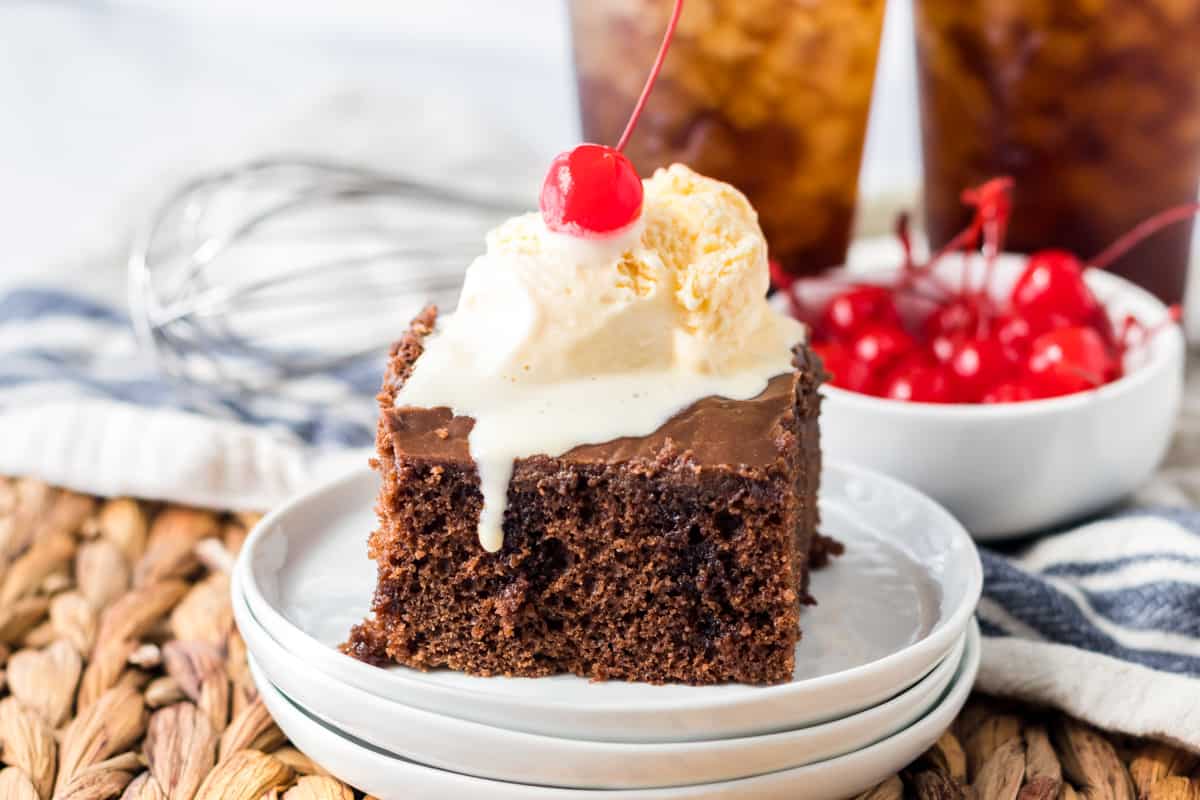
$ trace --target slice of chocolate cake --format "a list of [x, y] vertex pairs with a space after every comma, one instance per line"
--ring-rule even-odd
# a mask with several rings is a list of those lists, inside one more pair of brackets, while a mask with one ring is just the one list
[[378, 529], [369, 542], [379, 573], [373, 617], [354, 630], [346, 650], [366, 660], [489, 674], [536, 676], [570, 671], [586, 677], [697, 683], [786, 681], [793, 671], [800, 605], [807, 601], [807, 570], [827, 557], [829, 546], [815, 532], [820, 461], [817, 422], [821, 370], [803, 344], [804, 328], [769, 304], [766, 244], [753, 209], [738, 190], [675, 164], [642, 182], [644, 197], [629, 224], [604, 232], [579, 230], [545, 213], [512, 217], [488, 234], [486, 251], [469, 266], [456, 312], [442, 321], [429, 310], [394, 348], [381, 394], [377, 466], [383, 477]]
[[378, 506], [380, 525], [370, 538], [369, 553], [379, 566], [372, 617], [354, 629], [344, 650], [361, 659], [425, 669], [444, 667], [482, 675], [540, 676], [568, 672], [593, 678], [705, 684], [718, 682], [775, 683], [791, 679], [810, 563], [826, 559], [831, 543], [815, 534], [820, 457], [818, 431], [820, 365], [803, 345], [795, 349], [794, 370], [773, 377], [759, 395], [742, 401], [708, 396], [677, 414], [650, 435], [574, 447], [559, 457], [538, 455], [517, 459], [508, 486], [501, 549], [490, 553], [480, 546], [479, 521], [484, 497], [467, 439], [476, 421], [445, 409], [396, 406], [396, 397], [421, 356], [437, 315], [432, 309], [420, 315], [393, 349], [382, 389], [375, 464], [384, 479]]

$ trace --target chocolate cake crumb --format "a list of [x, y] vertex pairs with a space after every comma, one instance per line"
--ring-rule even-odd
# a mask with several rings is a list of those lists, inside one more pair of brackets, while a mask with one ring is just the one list
[[756, 684], [786, 682], [793, 674], [800, 606], [808, 601], [808, 571], [841, 551], [841, 545], [816, 533], [820, 457], [817, 420], [823, 369], [807, 348], [797, 348], [795, 371], [774, 377], [760, 396], [740, 402], [711, 396], [693, 404], [652, 434], [578, 447], [559, 457], [539, 455], [517, 460], [509, 483], [502, 550], [488, 554], [479, 543], [477, 525], [482, 504], [478, 475], [466, 444], [474, 421], [443, 408], [394, 407], [395, 397], [412, 370], [436, 321], [436, 309], [424, 310], [393, 348], [378, 399], [381, 410], [374, 463], [382, 477], [378, 528], [369, 538], [369, 552], [379, 568], [372, 616], [353, 629], [343, 651], [372, 664], [395, 662], [418, 669], [448, 668], [479, 675], [541, 676], [567, 672], [591, 678], [705, 684], [733, 681]]

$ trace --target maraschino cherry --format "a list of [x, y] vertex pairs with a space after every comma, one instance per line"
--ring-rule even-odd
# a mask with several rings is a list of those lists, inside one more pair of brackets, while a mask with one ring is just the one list
[[857, 333], [868, 323], [881, 323], [899, 327], [900, 320], [890, 289], [886, 287], [868, 284], [862, 284], [850, 288], [837, 295], [826, 305], [819, 326], [823, 334], [836, 338], [845, 338]]
[[1019, 362], [1030, 349], [1034, 336], [1033, 329], [1027, 318], [1015, 313], [1009, 312], [1000, 314], [992, 321], [991, 328], [992, 334], [1004, 349], [1006, 355], [1010, 361]]
[[1056, 328], [1087, 323], [1103, 312], [1083, 278], [1084, 265], [1074, 254], [1060, 250], [1047, 250], [1032, 254], [1011, 292], [1011, 303], [1015, 312], [1026, 320], [1035, 332], [1045, 332]]
[[643, 198], [643, 186], [634, 166], [622, 152], [638, 121], [664, 61], [683, 6], [683, 0], [676, 0], [654, 64], [625, 129], [616, 146], [586, 143], [558, 155], [553, 161], [541, 189], [540, 208], [545, 224], [550, 230], [586, 238], [605, 237], [626, 228], [640, 217]]
[[1077, 326], [1057, 329], [1041, 335], [1033, 342], [1028, 363], [1027, 381], [1034, 394], [1043, 397], [1054, 397], [1093, 389], [1113, 379], [1121, 369], [1108, 344], [1093, 327]]
[[867, 394], [876, 394], [877, 382], [870, 366], [853, 357], [845, 345], [833, 341], [825, 343], [814, 343], [811, 348], [821, 360], [833, 383], [849, 390]]
[[904, 357], [915, 349], [916, 343], [902, 327], [885, 323], [872, 322], [865, 325], [850, 342], [850, 353], [852, 358], [864, 364], [874, 373], [882, 374], [896, 364], [900, 358]]
[[[1143, 222], [1097, 256], [1086, 262], [1063, 250], [1046, 250], [1031, 254], [1007, 297], [994, 293], [992, 284], [1011, 210], [1012, 179], [996, 178], [963, 193], [963, 202], [975, 208], [972, 223], [922, 265], [914, 260], [906, 217], [901, 215], [896, 230], [904, 255], [898, 278], [889, 285], [853, 284], [844, 287], [810, 318], [814, 333], [813, 349], [826, 362], [833, 386], [902, 401], [933, 403], [1012, 403], [1055, 397], [1094, 389], [1121, 377], [1125, 352], [1148, 341], [1156, 331], [1179, 320], [1179, 307], [1173, 307], [1167, 319], [1149, 328], [1133, 317], [1125, 319], [1117, 329], [1084, 278], [1086, 270], [1105, 267], [1150, 234], [1200, 212], [1200, 203], [1168, 209]], [[797, 279], [772, 265], [772, 282], [787, 298], [793, 315], [806, 319], [795, 289]], [[931, 268], [952, 251], [962, 251], [964, 262], [957, 287]], [[982, 270], [972, 271], [966, 261], [981, 258]]]
[[930, 361], [918, 354], [916, 358], [910, 357], [904, 360], [888, 375], [887, 382], [882, 393], [886, 398], [912, 402], [937, 403], [953, 403], [961, 400], [952, 379], [945, 368]]
[[1007, 380], [1014, 371], [1013, 363], [998, 340], [991, 336], [959, 336], [952, 341], [949, 356], [946, 363], [958, 387], [961, 398], [966, 401], [979, 401], [993, 387]]
[[922, 333], [931, 342], [941, 337], [952, 337], [958, 334], [974, 334], [980, 322], [980, 311], [978, 303], [969, 298], [959, 298], [940, 305], [928, 316], [922, 326]]
[[584, 237], [603, 236], [625, 228], [639, 216], [643, 200], [643, 185], [633, 165], [623, 153], [611, 147], [595, 144], [582, 144], [557, 156], [553, 161], [541, 191], [540, 206], [547, 227], [554, 231]]

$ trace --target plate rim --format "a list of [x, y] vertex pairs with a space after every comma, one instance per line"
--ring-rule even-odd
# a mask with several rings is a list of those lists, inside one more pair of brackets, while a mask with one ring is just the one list
[[[807, 691], [825, 692], [829, 687], [881, 671], [918, 653], [944, 654], [963, 632], [977, 605], [982, 592], [983, 570], [977, 547], [968, 532], [940, 503], [904, 482], [870, 469], [829, 459], [822, 467], [822, 473], [833, 471], [888, 487], [892, 491], [926, 504], [930, 511], [941, 518], [951, 536], [966, 553], [969, 571], [963, 603], [939, 620], [925, 637], [881, 658], [830, 674], [768, 686], [755, 687], [755, 701], [769, 701], [796, 691], [800, 685]], [[270, 624], [283, 626], [302, 637], [307, 647], [335, 653], [343, 659], [348, 669], [377, 669], [324, 644], [292, 622], [268, 601], [255, 580], [251, 562], [265, 534], [297, 507], [323, 494], [335, 492], [367, 477], [377, 480], [374, 470], [362, 465], [333, 477], [295, 496], [263, 517], [251, 530], [240, 552], [235, 568], [241, 572], [247, 604], [258, 617], [267, 617]], [[699, 701], [688, 700], [615, 704], [595, 709], [578, 709], [563, 701], [526, 697], [519, 698], [468, 687], [449, 686], [424, 677], [425, 673], [398, 665], [389, 665], [387, 672], [397, 680], [444, 696], [465, 700], [484, 698], [489, 702], [520, 709], [545, 708], [586, 713], [620, 714], [624, 712], [644, 715], [680, 711], [716, 710], [745, 703], [745, 697], [716, 697]], [[271, 627], [265, 622], [262, 626], [270, 632]]]
[[[457, 788], [483, 790], [500, 785], [513, 796], [512, 792], [521, 791], [524, 797], [548, 800], [564, 800], [607, 797], [622, 800], [636, 797], [651, 800], [676, 800], [700, 791], [759, 789], [751, 782], [765, 782], [790, 777], [789, 773], [848, 765], [848, 761], [870, 751], [874, 754], [887, 745], [898, 746], [901, 738], [914, 738], [914, 731], [931, 718], [953, 708], [954, 712], [936, 731], [928, 733], [922, 728], [921, 738], [932, 742], [950, 724], [971, 693], [980, 668], [982, 645], [982, 638], [978, 620], [971, 618], [965, 630], [967, 645], [962, 662], [948, 686], [926, 714], [903, 729], [886, 738], [849, 753], [809, 764], [737, 779], [682, 786], [647, 789], [619, 789], [613, 790], [552, 787], [486, 779], [442, 769], [409, 759], [336, 731], [311, 717], [266, 679], [267, 693], [288, 704], [310, 724], [322, 727], [322, 735], [337, 737], [345, 747], [370, 750], [374, 756], [398, 762], [403, 768], [444, 773], [451, 780], [471, 782], [472, 786], [462, 786]], [[250, 668], [257, 686], [262, 670], [254, 663]]]

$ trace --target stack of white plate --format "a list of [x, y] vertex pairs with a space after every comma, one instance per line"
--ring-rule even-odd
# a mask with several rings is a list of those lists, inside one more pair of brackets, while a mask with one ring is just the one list
[[959, 524], [934, 502], [898, 482], [855, 468], [829, 464], [824, 471], [821, 498], [822, 530], [845, 543], [847, 553], [814, 576], [812, 590], [820, 605], [803, 610], [794, 678], [782, 686], [661, 686], [560, 676], [539, 679], [474, 677], [454, 672], [371, 667], [340, 654], [335, 647], [368, 612], [376, 571], [366, 554], [366, 537], [375, 525], [376, 475], [363, 469], [298, 499], [261, 521], [242, 550], [233, 585], [235, 611], [259, 690], [279, 725], [298, 747], [339, 778], [385, 800], [424, 798], [768, 798], [834, 798], [857, 794], [901, 768], [937, 740], [966, 701], [978, 667], [981, 641], [972, 615], [981, 589], [981, 567], [973, 542]]

